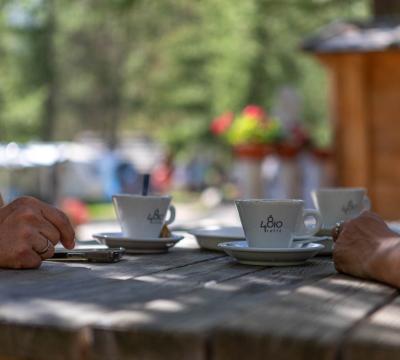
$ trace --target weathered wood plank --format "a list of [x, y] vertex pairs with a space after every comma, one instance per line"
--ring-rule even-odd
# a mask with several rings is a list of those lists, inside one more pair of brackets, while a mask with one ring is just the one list
[[[221, 281], [259, 270], [259, 267], [233, 265], [227, 256], [213, 255], [213, 262], [201, 261], [169, 269], [160, 274], [144, 269], [140, 273], [149, 274], [133, 279], [122, 280], [113, 278], [104, 278], [102, 272], [91, 271], [86, 268], [73, 267], [67, 272], [68, 266], [60, 264], [45, 264], [40, 272], [25, 272], [26, 280], [19, 271], [9, 273], [14, 275], [14, 280], [0, 282], [0, 354], [26, 356], [33, 353], [40, 359], [55, 359], [49, 348], [60, 350], [66, 346], [70, 349], [83, 349], [79, 344], [80, 334], [90, 324], [102, 321], [103, 317], [115, 319], [119, 322], [136, 317], [134, 309], [139, 307], [144, 302], [156, 298], [162, 293], [171, 295], [177, 292], [188, 292], [211, 281]], [[76, 352], [65, 351], [59, 359], [78, 359]], [[14, 339], [23, 339], [23, 347], [16, 352]], [[51, 346], [36, 346], [46, 339], [53, 340], [48, 342]], [[10, 328], [14, 332], [12, 337], [1, 335], [11, 333]], [[37, 274], [41, 272], [45, 275], [42, 280]], [[15, 278], [22, 280], [15, 287]], [[139, 266], [134, 262], [130, 262], [133, 268]], [[35, 336], [43, 332], [47, 336]], [[128, 265], [123, 265], [128, 270]]]
[[154, 274], [141, 276], [134, 279], [125, 280], [101, 278], [98, 273], [86, 272], [80, 273], [77, 267], [74, 275], [55, 281], [45, 281], [39, 284], [35, 283], [21, 284], [17, 287], [6, 284], [0, 283], [0, 319], [39, 325], [52, 325], [63, 326], [86, 325], [102, 313], [134, 308], [136, 306], [141, 306], [143, 302], [162, 296], [174, 296], [178, 293], [189, 292], [208, 283], [215, 283], [224, 281], [261, 270], [257, 266], [242, 266], [231, 262], [229, 258], [223, 257], [210, 262], [203, 262], [189, 265]]
[[[267, 268], [239, 265], [227, 257], [217, 254], [181, 249], [188, 252], [186, 260], [181, 262], [178, 255], [169, 254], [164, 258], [156, 256], [130, 258], [124, 263], [112, 264], [110, 277], [106, 267], [47, 263], [39, 271], [0, 271], [0, 355], [42, 359], [136, 359], [206, 359], [211, 356], [216, 359], [235, 358], [252, 356], [264, 358], [268, 355], [285, 358], [293, 355], [297, 358], [308, 357], [331, 358], [345, 333], [370, 311], [394, 295], [393, 290], [381, 285], [356, 280], [341, 276], [328, 277], [335, 271], [330, 259], [316, 259], [301, 267]], [[49, 349], [57, 349], [56, 357]]]
[[[187, 266], [217, 259], [227, 258], [222, 254], [200, 251], [190, 242], [166, 254], [157, 256], [129, 256], [126, 261], [114, 264], [64, 263], [45, 262], [39, 270], [30, 270], [26, 271], [0, 270], [0, 354], [5, 356], [30, 357], [34, 354], [37, 359], [80, 359], [87, 346], [81, 342], [82, 332], [87, 332], [86, 325], [100, 318], [104, 312], [113, 311], [105, 305], [112, 303], [114, 308], [122, 307], [125, 300], [121, 298], [119, 302], [113, 302], [113, 297], [116, 292], [123, 292], [128, 303], [132, 292], [142, 294], [144, 281], [136, 282], [129, 288], [124, 287], [124, 279], [130, 279], [139, 276], [154, 274], [176, 268], [183, 269]], [[53, 354], [49, 349], [53, 349], [58, 354]]]
[[193, 237], [188, 236], [165, 254], [133, 255], [126, 255], [124, 259], [128, 260], [113, 264], [80, 263], [68, 263], [67, 266], [72, 267], [86, 267], [94, 272], [98, 272], [101, 277], [120, 279], [126, 279], [133, 278], [137, 276], [159, 272], [174, 268], [196, 263], [206, 261], [226, 256], [223, 253], [200, 250]]
[[[48, 347], [38, 345], [43, 339], [52, 338], [52, 347], [62, 352], [59, 359], [78, 359], [77, 354], [86, 347], [79, 343], [80, 333], [94, 324], [99, 331], [99, 335], [92, 334], [94, 341], [93, 354], [105, 359], [124, 357], [155, 355], [154, 341], [169, 345], [159, 348], [164, 356], [166, 350], [169, 358], [174, 358], [178, 349], [182, 359], [196, 349], [202, 357], [206, 348], [206, 334], [211, 325], [232, 316], [235, 300], [239, 308], [242, 303], [237, 295], [250, 301], [255, 297], [262, 296], [271, 288], [277, 288], [315, 276], [322, 271], [325, 276], [332, 271], [332, 264], [328, 261], [317, 260], [306, 267], [280, 269], [240, 266], [225, 256], [208, 262], [201, 262], [127, 280], [103, 278], [101, 273], [78, 267], [71, 268], [71, 272], [65, 271], [66, 265], [56, 264], [45, 264], [42, 271], [50, 273], [42, 279], [35, 274], [40, 272], [26, 272], [27, 280], [18, 272], [10, 272], [20, 279], [17, 286], [11, 281], [0, 281], [0, 354], [23, 356], [34, 354], [36, 359], [55, 359]], [[14, 339], [24, 339], [23, 346], [16, 351]], [[135, 336], [124, 332], [127, 327], [134, 330]], [[195, 311], [196, 319], [193, 323], [188, 315]], [[103, 344], [101, 338], [104, 333], [108, 340]], [[131, 345], [136, 340], [139, 344], [133, 349]], [[220, 284], [234, 282], [226, 288]], [[11, 332], [13, 337], [1, 336]], [[169, 324], [174, 324], [171, 333]], [[51, 271], [57, 269], [57, 276]], [[228, 290], [230, 286], [237, 291]], [[122, 337], [114, 336], [120, 332]], [[65, 349], [80, 349], [74, 351]]]
[[249, 310], [263, 305], [267, 298], [284, 294], [290, 294], [298, 285], [312, 282], [329, 275], [334, 271], [331, 260], [313, 260], [308, 266], [301, 267], [275, 268], [265, 268], [259, 271], [225, 281], [208, 281], [204, 286], [193, 291], [160, 292], [117, 316], [114, 312], [108, 317], [103, 317], [103, 321], [94, 325], [94, 337], [93, 358], [100, 360], [111, 358], [116, 359], [207, 359], [209, 355], [211, 336], [215, 328]]
[[24, 324], [10, 324], [0, 323], [0, 330], [1, 333], [0, 342], [1, 353], [0, 358], [4, 356], [16, 360], [35, 360], [42, 359], [65, 360], [79, 360], [88, 359], [91, 342], [91, 333], [89, 329], [69, 329], [71, 330], [39, 327], [35, 327]]
[[349, 333], [344, 342], [341, 354], [341, 359], [368, 359], [375, 360], [400, 359], [400, 343], [399, 339], [400, 333], [400, 298], [396, 294], [396, 298], [385, 306], [375, 312], [370, 316], [362, 321]]
[[395, 290], [386, 286], [339, 275], [334, 275], [311, 284], [299, 287], [291, 294], [277, 297], [265, 302], [263, 306], [257, 306], [250, 314], [231, 320], [218, 329], [213, 344], [213, 358], [220, 360], [229, 359], [241, 359], [246, 356], [253, 359], [336, 359], [337, 353], [348, 330], [370, 312], [386, 303], [394, 294]]

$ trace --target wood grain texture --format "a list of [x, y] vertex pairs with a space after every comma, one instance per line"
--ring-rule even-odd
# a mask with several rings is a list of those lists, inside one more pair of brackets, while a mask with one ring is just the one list
[[[189, 291], [184, 289], [168, 293], [164, 291], [135, 308], [136, 312], [127, 312], [123, 314], [126, 318], [126, 322], [121, 322], [121, 318], [110, 318], [107, 324], [94, 326], [94, 358], [98, 360], [106, 360], [112, 353], [115, 359], [193, 359], [209, 359], [214, 330], [227, 321], [264, 304], [267, 298], [281, 294], [289, 294], [300, 284], [309, 283], [333, 273], [333, 267], [330, 260], [316, 260], [303, 267], [273, 268], [262, 268], [258, 271], [223, 281], [206, 281], [202, 287]], [[151, 346], [155, 342], [158, 346]]]
[[46, 263], [38, 270], [26, 271], [0, 270], [0, 356], [28, 360], [66, 360], [189, 359], [220, 359], [276, 356], [278, 353], [287, 356], [308, 354], [330, 356], [342, 342], [344, 334], [370, 311], [393, 295], [393, 289], [336, 275], [331, 258], [313, 259], [303, 266], [275, 268], [240, 265], [230, 258], [218, 253], [202, 252], [188, 245], [167, 255], [127, 257], [126, 261], [109, 265]]
[[[112, 318], [117, 323], [123, 323], [135, 316], [141, 303], [156, 298], [161, 294], [173, 294], [178, 287], [183, 291], [190, 291], [208, 281], [221, 281], [256, 271], [257, 267], [242, 267], [235, 264], [229, 265], [227, 257], [219, 253], [199, 251], [190, 247], [186, 249], [177, 249], [169, 254], [157, 256], [143, 256], [127, 257], [126, 261], [109, 265], [105, 264], [61, 263], [45, 262], [39, 270], [26, 271], [0, 270], [0, 355], [22, 357], [34, 354], [36, 359], [76, 359], [87, 358], [82, 356], [91, 345], [92, 332], [89, 325], [96, 323], [102, 324]], [[49, 349], [57, 350], [56, 356]], [[82, 338], [82, 334], [90, 335]]]
[[50, 327], [37, 327], [24, 324], [6, 323], [2, 322], [0, 325], [0, 340], [1, 356], [22, 360], [35, 360], [39, 359], [66, 360], [74, 359], [79, 360], [88, 359], [91, 345], [91, 333], [89, 329], [66, 329]]
[[359, 54], [343, 54], [340, 56], [320, 56], [320, 59], [331, 68], [331, 77], [333, 94], [331, 102], [335, 135], [335, 148], [337, 163], [337, 168], [340, 184], [348, 186], [363, 186], [368, 187], [370, 178], [369, 174], [370, 154], [369, 108], [367, 86], [368, 81], [366, 69], [366, 62], [364, 57]]
[[299, 287], [290, 295], [277, 297], [265, 302], [263, 307], [259, 306], [250, 314], [230, 321], [222, 326], [218, 331], [213, 345], [214, 353], [214, 359], [241, 359], [245, 357], [253, 359], [336, 359], [343, 340], [350, 328], [369, 313], [383, 304], [394, 294], [396, 290], [377, 284], [358, 280], [338, 275], [334, 275], [311, 284]]
[[372, 187], [374, 195], [373, 201], [376, 209], [383, 216], [388, 219], [396, 219], [400, 214], [398, 206], [394, 202], [400, 198], [399, 183], [400, 185], [400, 173], [396, 170], [400, 161], [400, 129], [398, 120], [400, 116], [400, 89], [399, 85], [400, 79], [400, 52], [377, 53], [372, 54], [368, 57], [370, 77], [370, 114], [372, 119], [371, 124], [371, 168], [372, 166], [371, 178], [373, 182]]
[[[87, 325], [101, 320], [104, 314], [115, 312], [114, 318], [129, 304], [133, 294], [147, 294], [148, 290], [154, 291], [160, 285], [150, 283], [146, 286], [145, 281], [135, 281], [127, 287], [127, 280], [173, 269], [184, 271], [185, 267], [190, 265], [194, 266], [215, 259], [227, 259], [223, 254], [200, 251], [188, 243], [187, 247], [174, 249], [168, 254], [156, 256], [133, 256], [122, 262], [113, 264], [65, 263], [45, 262], [39, 270], [30, 270], [26, 271], [0, 270], [0, 355], [20, 358], [49, 359], [80, 359], [87, 358], [87, 350], [91, 345], [92, 330]], [[220, 271], [221, 277], [229, 276], [225, 271], [225, 276]], [[241, 268], [238, 273], [247, 272]], [[118, 293], [118, 301], [114, 301]]]
[[[206, 357], [209, 330], [229, 318], [239, 309], [246, 310], [244, 304], [265, 296], [270, 291], [280, 289], [332, 273], [332, 263], [328, 260], [314, 260], [308, 266], [278, 269], [239, 265], [227, 257], [221, 257], [208, 262], [201, 262], [179, 267], [158, 273], [125, 280], [103, 278], [100, 273], [74, 266], [68, 271], [68, 265], [46, 263], [40, 271], [25, 272], [10, 271], [14, 280], [0, 282], [0, 319], [5, 327], [0, 333], [0, 354], [21, 356], [34, 353], [37, 359], [50, 359], [54, 358], [48, 347], [37, 346], [50, 338], [51, 347], [61, 351], [60, 359], [79, 359], [80, 354], [90, 347], [93, 358], [111, 359], [130, 358], [186, 358], [195, 354], [202, 358]], [[88, 345], [79, 342], [81, 331], [88, 331], [93, 342]], [[15, 339], [23, 339], [23, 348], [15, 350]], [[1, 337], [2, 333], [13, 333], [12, 337]], [[15, 278], [20, 278], [19, 286], [15, 288]]]
[[400, 328], [400, 299], [396, 293], [396, 298], [370, 316], [364, 319], [357, 325], [345, 340], [341, 353], [341, 358], [345, 360], [352, 359], [364, 359], [379, 360], [400, 359], [400, 344], [399, 340]]
[[68, 263], [68, 267], [83, 267], [97, 273], [99, 277], [113, 278], [122, 280], [136, 277], [141, 275], [155, 273], [200, 262], [224, 257], [225, 253], [200, 250], [193, 237], [188, 236], [174, 247], [166, 253], [154, 255], [126, 255], [124, 258], [125, 260], [118, 263], [110, 264], [82, 263]]
[[374, 209], [384, 217], [390, 220], [398, 219], [400, 213], [397, 204], [400, 197], [400, 173], [397, 168], [400, 161], [400, 128], [398, 119], [400, 118], [400, 51], [396, 49], [388, 49], [384, 51], [360, 53], [352, 52], [336, 54], [319, 54], [318, 57], [329, 70], [331, 89], [332, 119], [335, 135], [336, 166], [338, 173], [338, 184], [345, 186], [362, 186], [367, 187]]

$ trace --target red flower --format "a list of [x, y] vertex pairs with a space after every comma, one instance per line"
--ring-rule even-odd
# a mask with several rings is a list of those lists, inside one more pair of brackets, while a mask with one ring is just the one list
[[215, 135], [219, 135], [223, 133], [228, 130], [232, 123], [234, 118], [234, 114], [231, 112], [227, 112], [216, 118], [212, 121], [211, 126], [211, 130]]
[[266, 113], [260, 106], [254, 105], [249, 105], [245, 107], [242, 113], [243, 115], [259, 120], [263, 120], [267, 118], [267, 114]]

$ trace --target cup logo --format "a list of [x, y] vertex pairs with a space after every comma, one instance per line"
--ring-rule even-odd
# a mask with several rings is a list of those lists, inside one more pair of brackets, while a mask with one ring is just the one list
[[347, 204], [342, 206], [342, 212], [347, 215], [353, 213], [357, 208], [356, 204], [351, 200], [349, 200]]
[[163, 214], [161, 214], [159, 209], [157, 208], [158, 209], [154, 210], [153, 214], [149, 213], [147, 217], [147, 220], [152, 224], [161, 224], [162, 222]]
[[270, 232], [268, 233], [276, 232], [280, 232], [282, 231], [283, 223], [282, 221], [275, 221], [273, 216], [271, 215], [269, 215], [266, 221], [262, 220], [260, 226], [264, 231], [265, 233]]

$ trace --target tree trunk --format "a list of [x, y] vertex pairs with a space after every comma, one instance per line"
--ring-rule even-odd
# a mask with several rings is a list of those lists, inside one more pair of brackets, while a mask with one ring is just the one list
[[389, 17], [400, 16], [400, 1], [398, 0], [372, 0], [372, 7], [373, 13], [375, 18], [380, 17]]

